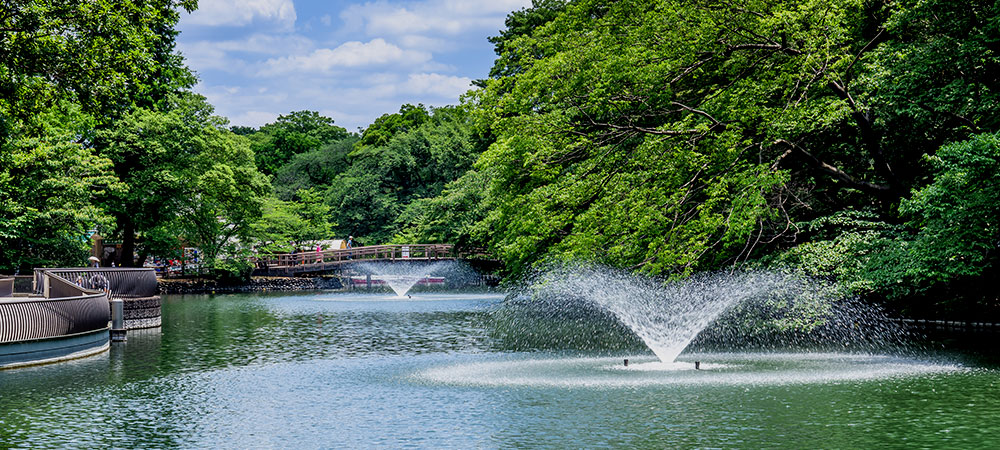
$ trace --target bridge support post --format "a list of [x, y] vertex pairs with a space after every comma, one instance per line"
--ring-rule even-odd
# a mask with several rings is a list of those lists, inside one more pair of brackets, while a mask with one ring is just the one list
[[366, 285], [367, 289], [371, 290], [371, 274], [367, 274], [366, 277]]
[[127, 331], [124, 325], [124, 302], [120, 299], [110, 299], [111, 308], [112, 324], [110, 333], [112, 342], [123, 342], [127, 340], [126, 335]]

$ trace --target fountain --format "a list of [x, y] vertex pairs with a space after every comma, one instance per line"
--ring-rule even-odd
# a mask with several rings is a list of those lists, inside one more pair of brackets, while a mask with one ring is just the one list
[[[941, 364], [907, 356], [908, 333], [877, 308], [839, 295], [836, 285], [790, 273], [763, 271], [701, 274], [682, 281], [668, 282], [599, 266], [575, 265], [538, 272], [493, 313], [494, 339], [502, 350], [520, 352], [517, 357], [437, 367], [418, 374], [416, 378], [449, 384], [556, 386], [632, 386], [708, 384], [731, 385], [807, 383], [878, 379], [960, 370], [953, 364]], [[539, 348], [551, 351], [550, 356], [537, 357]]]
[[789, 273], [761, 271], [703, 274], [681, 281], [669, 283], [608, 268], [593, 266], [574, 266], [554, 269], [537, 274], [522, 295], [535, 299], [561, 298], [592, 305], [611, 314], [639, 338], [664, 363], [672, 363], [711, 323], [718, 325], [710, 334], [716, 341], [728, 340], [731, 345], [742, 339], [752, 341], [766, 332], [788, 336], [817, 345], [817, 335], [841, 344], [845, 342], [871, 344], [899, 341], [902, 332], [874, 308], [837, 299], [835, 286]]
[[441, 261], [427, 264], [418, 262], [364, 263], [359, 265], [360, 269], [368, 272], [373, 280], [381, 280], [391, 288], [398, 298], [406, 297], [411, 288], [422, 280], [429, 278], [435, 272], [441, 270], [445, 267], [445, 262]]

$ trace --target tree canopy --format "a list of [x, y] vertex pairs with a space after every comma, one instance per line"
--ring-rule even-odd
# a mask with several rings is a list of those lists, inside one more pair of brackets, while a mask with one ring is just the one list
[[[737, 265], [753, 260], [803, 264], [823, 255], [844, 265], [819, 264], [861, 291], [896, 299], [912, 294], [875, 267], [895, 257], [896, 266], [924, 267], [906, 278], [915, 284], [942, 284], [977, 267], [989, 267], [990, 232], [951, 234], [968, 245], [960, 249], [924, 235], [955, 228], [965, 220], [915, 220], [951, 197], [930, 192], [967, 190], [924, 161], [937, 161], [939, 148], [955, 164], [988, 151], [985, 137], [961, 144], [976, 133], [997, 131], [998, 10], [994, 2], [762, 2], [582, 1], [539, 3], [509, 16], [507, 29], [494, 39], [499, 57], [492, 73], [467, 99], [479, 125], [496, 140], [474, 167], [487, 184], [484, 215], [473, 228], [514, 273], [547, 259], [584, 259], [671, 277]], [[939, 269], [941, 248], [970, 262]], [[889, 252], [903, 247], [914, 253]], [[982, 202], [974, 210], [990, 211]], [[968, 157], [955, 156], [960, 147]]]
[[250, 134], [258, 168], [265, 174], [273, 174], [296, 155], [319, 149], [350, 136], [344, 128], [333, 125], [333, 119], [321, 115], [314, 111], [295, 111], [285, 115], [279, 116], [275, 122], [264, 125], [254, 133]]

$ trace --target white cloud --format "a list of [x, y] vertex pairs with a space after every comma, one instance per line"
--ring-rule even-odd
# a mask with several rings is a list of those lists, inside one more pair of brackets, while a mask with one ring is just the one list
[[259, 22], [271, 22], [284, 29], [293, 29], [296, 18], [296, 13], [292, 0], [200, 0], [198, 9], [185, 19], [185, 22], [195, 25], [212, 26], [244, 26]]
[[367, 43], [356, 41], [347, 42], [333, 49], [324, 48], [318, 49], [307, 55], [301, 55], [269, 59], [265, 64], [266, 68], [259, 73], [262, 75], [273, 75], [291, 72], [327, 72], [336, 68], [352, 68], [393, 64], [411, 65], [424, 63], [430, 61], [431, 54], [423, 51], [405, 50], [378, 37]]
[[404, 35], [399, 38], [399, 42], [403, 47], [410, 48], [417, 48], [434, 52], [440, 52], [453, 50], [457, 47], [455, 42], [452, 40], [442, 39], [419, 35]]
[[407, 93], [415, 94], [419, 95], [424, 94], [429, 94], [444, 98], [455, 99], [456, 103], [459, 96], [463, 94], [471, 88], [472, 79], [467, 77], [450, 76], [433, 73], [422, 73], [418, 74], [410, 74], [406, 82], [401, 85], [401, 90]]
[[229, 117], [231, 124], [236, 125], [258, 127], [265, 124], [274, 122], [279, 115], [278, 113], [262, 111], [245, 111], [233, 116]]
[[[194, 88], [216, 106], [218, 114], [229, 117], [234, 125], [261, 126], [292, 110], [314, 110], [334, 119], [337, 124], [352, 130], [368, 125], [381, 114], [394, 112], [404, 103], [440, 106], [458, 103], [461, 95], [470, 89], [473, 78], [484, 76], [491, 62], [492, 47], [485, 38], [504, 28], [504, 19], [509, 12], [531, 4], [529, 0], [361, 0], [352, 6], [340, 2], [292, 0], [201, 0], [201, 11], [183, 18], [177, 46], [202, 81]], [[301, 15], [296, 19], [296, 5]]]
[[474, 30], [487, 30], [491, 32], [502, 28], [506, 16], [510, 11], [531, 6], [531, 0], [494, 0], [487, 2], [460, 0], [429, 0], [422, 2], [411, 3], [406, 6], [397, 6], [383, 0], [376, 2], [350, 6], [341, 13], [341, 17], [346, 22], [357, 21], [362, 24], [366, 33], [373, 36], [417, 34], [441, 34], [453, 36]]
[[304, 36], [296, 35], [284, 35], [254, 34], [242, 40], [232, 40], [218, 41], [213, 44], [218, 48], [227, 51], [248, 52], [262, 54], [281, 54], [296, 53], [305, 51], [313, 46], [312, 41]]
[[242, 69], [238, 61], [230, 61], [225, 51], [217, 47], [214, 43], [205, 41], [200, 42], [188, 43], [182, 41], [178, 43], [178, 50], [184, 57], [188, 66], [199, 71], [212, 70], [230, 71]]
[[[237, 73], [246, 72], [249, 68], [259, 63], [259, 59], [251, 54], [264, 55], [279, 55], [291, 53], [300, 53], [308, 51], [313, 45], [312, 41], [304, 37], [296, 35], [276, 35], [254, 34], [243, 39], [233, 40], [211, 41], [207, 40], [191, 42], [185, 41], [178, 42], [178, 49], [185, 58], [189, 66], [199, 71], [214, 70], [230, 73]], [[247, 53], [252, 55], [243, 55], [239, 53]]]

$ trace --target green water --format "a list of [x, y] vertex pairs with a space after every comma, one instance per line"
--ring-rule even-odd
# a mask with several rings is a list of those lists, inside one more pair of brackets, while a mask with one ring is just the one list
[[[97, 356], [65, 363], [0, 372], [0, 447], [223, 447], [227, 448], [434, 447], [470, 448], [517, 447], [736, 447], [749, 448], [1000, 447], [1000, 373], [975, 355], [953, 352], [902, 358], [890, 355], [810, 354], [753, 355], [740, 352], [682, 356], [683, 364], [663, 367], [642, 350], [619, 354], [513, 349], [497, 336], [491, 313], [502, 301], [495, 295], [417, 295], [414, 300], [326, 293], [300, 293], [273, 295], [165, 296], [162, 329], [130, 333], [128, 342]], [[693, 371], [691, 360], [702, 360], [705, 370]], [[629, 368], [621, 366], [623, 356], [632, 358]]]

